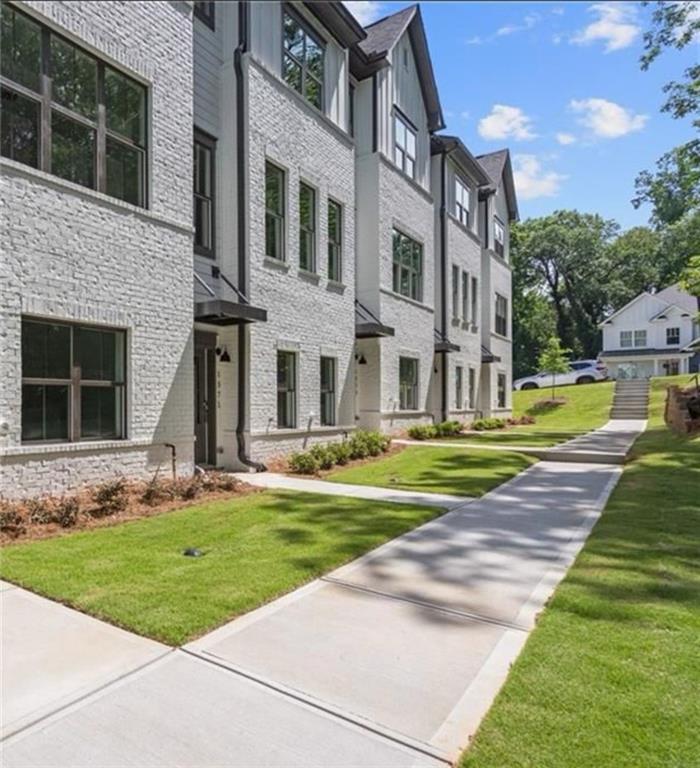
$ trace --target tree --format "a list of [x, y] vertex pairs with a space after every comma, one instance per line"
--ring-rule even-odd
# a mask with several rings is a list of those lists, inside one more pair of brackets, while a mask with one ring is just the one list
[[690, 258], [687, 266], [681, 276], [681, 285], [687, 292], [696, 297], [700, 297], [700, 255], [695, 255]]
[[547, 344], [538, 359], [538, 366], [541, 371], [552, 374], [552, 400], [555, 396], [556, 375], [566, 373], [569, 369], [569, 360], [570, 350], [561, 347], [561, 342], [558, 337], [554, 336], [549, 339]]

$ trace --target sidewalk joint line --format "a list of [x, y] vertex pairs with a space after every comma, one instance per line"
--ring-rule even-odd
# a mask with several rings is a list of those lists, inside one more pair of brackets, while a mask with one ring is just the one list
[[396, 601], [408, 603], [436, 611], [453, 615], [473, 621], [495, 625], [508, 629], [528, 633], [530, 629], [521, 625], [480, 614], [447, 607], [425, 601], [385, 592], [369, 587], [342, 580], [331, 576], [321, 576], [320, 580], [340, 586]]

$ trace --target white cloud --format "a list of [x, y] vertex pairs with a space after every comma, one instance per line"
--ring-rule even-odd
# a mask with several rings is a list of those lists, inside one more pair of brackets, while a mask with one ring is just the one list
[[513, 156], [514, 181], [518, 198], [526, 200], [542, 197], [553, 197], [558, 194], [561, 183], [567, 176], [551, 171], [545, 171], [540, 161], [535, 155], [527, 154], [517, 155]]
[[506, 105], [496, 104], [492, 107], [491, 113], [478, 122], [478, 133], [485, 139], [493, 140], [511, 138], [518, 140], [528, 140], [537, 137], [532, 128], [532, 121], [520, 108]]
[[648, 115], [636, 114], [616, 103], [600, 98], [589, 98], [580, 100], [572, 100], [569, 106], [575, 112], [581, 115], [579, 122], [593, 133], [595, 137], [608, 138], [617, 138], [642, 129], [648, 120]]
[[525, 16], [522, 24], [509, 24], [499, 28], [496, 32], [496, 36], [504, 36], [513, 34], [522, 31], [526, 31], [532, 28], [537, 22], [540, 17], [535, 14], [530, 14]]
[[601, 41], [605, 43], [605, 51], [609, 52], [625, 48], [632, 44], [642, 29], [637, 23], [637, 10], [634, 3], [595, 3], [588, 8], [589, 12], [596, 14], [597, 19], [574, 35], [571, 39], [572, 43], [583, 45]]
[[552, 37], [552, 41], [555, 45], [559, 45], [562, 41], [564, 36], [560, 33], [555, 33]]
[[380, 18], [384, 10], [384, 3], [373, 0], [344, 0], [344, 4], [362, 26], [365, 26]]
[[484, 42], [482, 38], [479, 36], [474, 36], [466, 40], [466, 44], [469, 45], [480, 45]]
[[562, 132], [558, 132], [555, 137], [557, 141], [560, 145], [568, 145], [572, 144], [576, 142], [576, 137], [570, 133]]

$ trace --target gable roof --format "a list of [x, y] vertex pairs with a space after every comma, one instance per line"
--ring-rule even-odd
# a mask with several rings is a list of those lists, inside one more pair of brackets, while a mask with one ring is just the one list
[[342, 45], [348, 48], [364, 39], [366, 34], [362, 26], [349, 11], [343, 3], [336, 0], [322, 2], [306, 2], [305, 4], [308, 9], [336, 38]]
[[479, 155], [477, 159], [493, 182], [496, 187], [503, 181], [508, 209], [509, 217], [510, 221], [517, 221], [519, 217], [515, 188], [509, 150], [506, 148], [490, 153]]
[[480, 187], [491, 186], [491, 179], [483, 167], [463, 143], [459, 137], [450, 135], [440, 134], [436, 134], [431, 137], [431, 154], [454, 153], [457, 161], [474, 179]]
[[615, 311], [599, 323], [598, 327], [601, 328], [611, 322], [613, 318], [614, 318], [623, 312], [642, 298], [647, 297], [654, 298], [653, 294], [646, 291], [643, 291], [628, 302], [619, 309]]
[[681, 309], [694, 315], [700, 310], [700, 297], [695, 297], [680, 288], [680, 284], [674, 284], [665, 288], [654, 295], [658, 298], [670, 304], [675, 305]]
[[366, 38], [351, 48], [351, 72], [361, 80], [388, 65], [388, 56], [404, 33], [408, 31], [416, 63], [420, 85], [428, 119], [428, 127], [431, 132], [442, 129], [445, 125], [420, 8], [417, 4], [408, 7], [375, 22], [365, 27]]

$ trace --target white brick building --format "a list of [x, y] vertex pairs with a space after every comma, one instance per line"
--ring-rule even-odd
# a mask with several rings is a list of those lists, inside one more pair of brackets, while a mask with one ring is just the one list
[[[507, 263], [507, 223], [517, 215], [508, 161], [476, 160], [455, 137], [436, 137], [444, 123], [420, 11], [411, 7], [363, 29], [340, 2], [135, 2], [3, 2], [3, 111], [2, 155], [3, 249], [0, 302], [0, 495], [59, 491], [117, 475], [148, 476], [157, 470], [190, 474], [195, 466], [258, 467], [268, 458], [321, 441], [338, 440], [358, 426], [397, 431], [419, 422], [506, 412], [510, 405], [510, 272]], [[457, 206], [456, 179], [467, 185], [468, 224]], [[507, 326], [495, 319], [495, 293], [507, 299]], [[504, 227], [504, 248], [494, 250], [493, 221], [498, 214]], [[459, 276], [457, 315], [452, 304], [452, 266]], [[507, 377], [506, 401], [500, 400], [499, 375]]]

